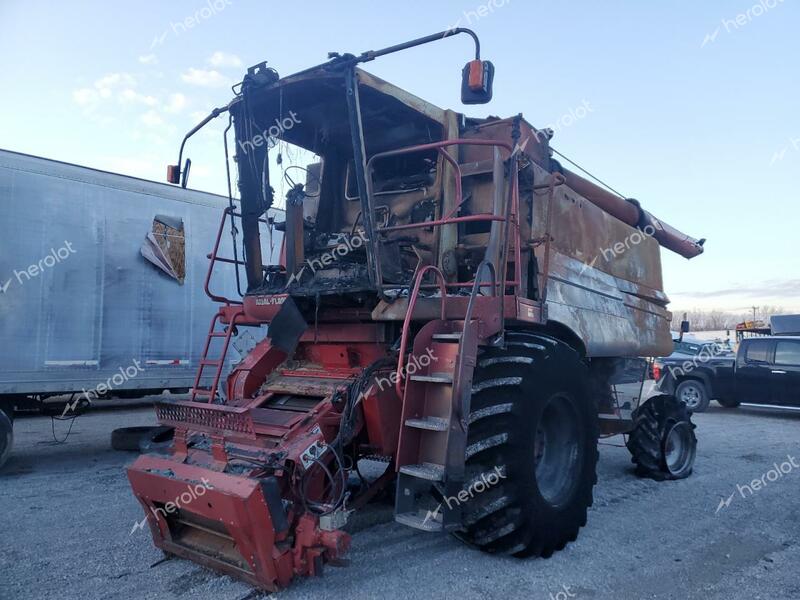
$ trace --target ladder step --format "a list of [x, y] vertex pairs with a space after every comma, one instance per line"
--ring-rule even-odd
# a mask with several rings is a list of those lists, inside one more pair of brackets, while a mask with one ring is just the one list
[[223, 363], [221, 362], [223, 361], [219, 360], [201, 359], [199, 362], [200, 365], [209, 366], [219, 366]]
[[429, 375], [411, 375], [409, 380], [421, 382], [435, 383], [452, 384], [453, 380], [452, 375], [447, 373], [433, 373]]
[[213, 333], [209, 334], [209, 337], [225, 337], [227, 336], [227, 332], [211, 332]]
[[444, 481], [445, 467], [442, 465], [431, 463], [423, 463], [421, 464], [400, 466], [400, 473], [414, 477], [431, 481]]
[[196, 396], [205, 396], [207, 397], [211, 395], [211, 390], [206, 388], [194, 388], [191, 393]]
[[460, 341], [462, 337], [462, 332], [457, 332], [455, 333], [447, 333], [433, 334], [432, 339], [435, 341]]
[[448, 420], [444, 418], [429, 416], [424, 418], [414, 419], [407, 419], [404, 424], [409, 427], [432, 431], [446, 431], [448, 428]]
[[443, 526], [441, 521], [442, 515], [440, 510], [436, 514], [432, 511], [412, 513], [395, 514], [395, 521], [408, 526], [425, 531], [443, 531]]

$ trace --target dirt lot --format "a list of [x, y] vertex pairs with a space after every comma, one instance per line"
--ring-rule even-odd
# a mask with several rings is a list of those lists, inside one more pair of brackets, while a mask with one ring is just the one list
[[[695, 475], [685, 481], [660, 483], [635, 478], [622, 438], [611, 438], [602, 447], [594, 506], [578, 541], [548, 560], [497, 558], [471, 550], [448, 536], [413, 531], [392, 522], [389, 509], [376, 507], [368, 514], [374, 524], [355, 535], [349, 568], [328, 568], [324, 578], [299, 581], [279, 599], [443, 598], [614, 599], [675, 598], [800, 599], [800, 543], [800, 468], [781, 464], [792, 460], [800, 466], [800, 413], [749, 407], [729, 411], [715, 407], [695, 417], [700, 445]], [[261, 597], [246, 586], [179, 559], [152, 566], [163, 557], [152, 545], [148, 532], [130, 530], [144, 516], [129, 491], [124, 467], [134, 456], [113, 451], [108, 444], [112, 427], [153, 423], [152, 411], [146, 407], [89, 413], [78, 420], [66, 445], [53, 445], [50, 418], [32, 417], [17, 420], [15, 454], [0, 476], [0, 598], [5, 599], [233, 599]], [[745, 487], [756, 478], [765, 482], [751, 493]], [[55, 423], [59, 435], [66, 424]]]

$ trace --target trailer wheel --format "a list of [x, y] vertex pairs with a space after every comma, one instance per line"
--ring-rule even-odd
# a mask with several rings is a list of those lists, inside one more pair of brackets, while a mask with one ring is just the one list
[[10, 456], [13, 445], [13, 422], [9, 415], [2, 409], [0, 409], [0, 468], [2, 468]]
[[141, 437], [139, 443], [139, 450], [143, 453], [151, 453], [166, 452], [172, 447], [175, 431], [175, 427], [165, 426], [151, 428], [150, 432]]
[[157, 440], [165, 435], [165, 429], [172, 429], [162, 427], [152, 426], [150, 427], [131, 427], [119, 428], [112, 431], [111, 438], [111, 445], [113, 449], [120, 451], [142, 451], [142, 446]]
[[633, 412], [634, 428], [630, 434], [626, 445], [631, 453], [637, 474], [657, 480], [674, 480], [688, 477], [692, 472], [696, 454], [697, 440], [694, 431], [696, 427], [691, 421], [691, 413], [684, 403], [669, 395], [660, 395], [651, 398]]
[[704, 412], [708, 407], [710, 402], [710, 398], [704, 383], [701, 381], [693, 379], [687, 379], [680, 383], [675, 390], [675, 395], [681, 402], [685, 403], [688, 409], [693, 412]]
[[489, 349], [480, 356], [474, 376], [467, 449], [466, 478], [462, 491], [467, 497], [462, 506], [462, 528], [455, 536], [486, 552], [547, 557], [577, 538], [579, 528], [586, 524], [588, 507], [592, 504], [596, 475], [598, 427], [597, 412], [587, 391], [588, 369], [574, 349], [554, 338], [527, 332], [508, 332], [506, 349]]

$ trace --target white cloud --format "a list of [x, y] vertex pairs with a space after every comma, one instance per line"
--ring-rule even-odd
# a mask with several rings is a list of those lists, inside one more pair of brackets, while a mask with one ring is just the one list
[[167, 104], [165, 107], [165, 111], [171, 113], [179, 113], [185, 109], [188, 103], [187, 99], [185, 95], [181, 93], [174, 93], [170, 95]]
[[223, 87], [232, 85], [232, 82], [225, 76], [214, 70], [208, 70], [193, 68], [189, 68], [187, 72], [181, 75], [181, 80], [190, 85], [195, 85], [203, 87]]
[[227, 53], [220, 51], [215, 51], [208, 60], [208, 62], [212, 67], [219, 68], [240, 68], [243, 64], [240, 58], [236, 55]]
[[[126, 88], [123, 93], [129, 102], [132, 98], [132, 94], [139, 97], [131, 88], [136, 85], [136, 80], [130, 73], [120, 73], [111, 73], [95, 81], [92, 88], [87, 87], [73, 91], [73, 99], [75, 103], [87, 109], [91, 109], [97, 106], [101, 99], [106, 100], [111, 98], [115, 93], [118, 88]], [[152, 105], [153, 97], [140, 96], [144, 104]]]
[[158, 64], [158, 57], [154, 54], [143, 55], [138, 57], [138, 61], [142, 64], [149, 65], [153, 65]]
[[75, 103], [83, 107], [90, 107], [96, 104], [98, 100], [98, 94], [96, 90], [89, 88], [84, 88], [73, 91], [72, 97]]
[[149, 127], [155, 127], [165, 124], [162, 118], [155, 110], [150, 110], [140, 116], [140, 121], [145, 125]]
[[105, 76], [95, 82], [95, 87], [99, 90], [109, 90], [117, 86], [132, 87], [136, 86], [136, 81], [134, 77], [127, 73], [121, 72], [119, 73], [112, 73]]
[[158, 105], [158, 100], [152, 96], [140, 94], [129, 88], [126, 88], [119, 93], [118, 97], [120, 102], [128, 104], [141, 104], [152, 107]]

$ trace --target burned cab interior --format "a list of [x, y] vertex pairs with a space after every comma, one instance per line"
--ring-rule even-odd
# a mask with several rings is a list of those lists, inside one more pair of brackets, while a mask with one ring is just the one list
[[[367, 203], [360, 189], [354, 145], [360, 142], [353, 132], [344, 78], [340, 72], [324, 76], [314, 73], [286, 78], [265, 86], [242, 89], [244, 100], [234, 113], [238, 165], [250, 294], [291, 293], [295, 298], [326, 296], [331, 300], [347, 292], [347, 303], [375, 301], [375, 281], [370, 276], [368, 228], [363, 217]], [[442, 157], [436, 149], [383, 157], [371, 167], [372, 225], [378, 229], [440, 219], [442, 200]], [[358, 76], [377, 83], [381, 89], [362, 83], [357, 86], [364, 154], [368, 158], [392, 150], [441, 141], [445, 137], [444, 111], [428, 105], [385, 83], [357, 70]], [[408, 286], [418, 266], [437, 263], [437, 229], [430, 227], [380, 233], [380, 281]], [[255, 274], [250, 263], [258, 263], [258, 240], [248, 239], [248, 215], [251, 221], [271, 206], [286, 206], [286, 221], [275, 226], [285, 234], [285, 267], [271, 266]], [[273, 125], [281, 134], [258, 146], [249, 142], [260, 134], [264, 140]]]

